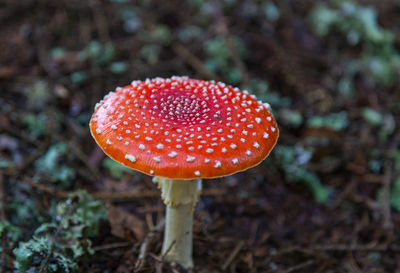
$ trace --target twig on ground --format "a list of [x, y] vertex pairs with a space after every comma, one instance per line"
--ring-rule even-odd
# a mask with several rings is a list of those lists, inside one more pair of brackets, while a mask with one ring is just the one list
[[339, 194], [338, 195], [335, 202], [333, 206], [334, 209], [337, 209], [342, 203], [345, 198], [350, 195], [353, 190], [356, 186], [357, 182], [357, 179], [352, 178], [350, 181], [346, 186], [343, 191]]
[[127, 242], [115, 242], [117, 243], [112, 243], [98, 246], [94, 247], [93, 246], [93, 250], [98, 251], [107, 250], [117, 248], [122, 248], [127, 247], [132, 245], [131, 243]]
[[357, 263], [354, 258], [354, 255], [353, 257], [352, 252], [349, 252], [348, 254], [348, 258], [347, 265], [351, 268], [351, 272], [357, 273], [361, 273], [362, 271], [357, 264]]
[[329, 256], [323, 252], [322, 251], [311, 248], [302, 247], [296, 246], [291, 246], [286, 248], [278, 250], [274, 253], [267, 259], [271, 260], [274, 257], [278, 256], [287, 255], [293, 252], [299, 252], [305, 255], [312, 256], [317, 256], [322, 259], [329, 259]]
[[360, 245], [362, 244], [350, 245], [342, 244], [320, 245], [314, 245], [309, 247], [309, 249], [320, 251], [365, 251], [382, 252], [390, 250], [391, 251], [400, 252], [400, 245], [388, 244], [382, 244], [370, 243], [372, 244]]
[[[147, 225], [149, 230], [153, 230], [155, 227], [152, 216], [152, 213], [149, 211], [148, 210], [145, 214], [145, 218], [146, 222]], [[151, 208], [151, 205], [149, 201], [146, 201], [145, 206], [145, 208]]]
[[161, 259], [163, 262], [165, 257], [171, 250], [172, 248], [176, 243], [176, 240], [173, 240], [172, 242], [165, 252], [165, 253], [162, 254]]
[[141, 214], [151, 215], [151, 213], [158, 212], [164, 212], [165, 208], [165, 206], [159, 205], [154, 205], [156, 206], [148, 207], [141, 207], [137, 209], [137, 211], [140, 215]]
[[313, 272], [316, 273], [326, 272], [326, 268], [331, 264], [332, 264], [332, 261], [330, 260], [325, 260], [324, 262], [323, 260], [321, 264], [320, 262], [320, 265], [316, 268], [317, 269]]
[[162, 259], [157, 255], [151, 252], [150, 253], [149, 251], [147, 255], [154, 259], [155, 261], [159, 263], [163, 263]]
[[284, 273], [288, 273], [296, 271], [305, 267], [307, 267], [315, 263], [315, 261], [313, 260], [310, 260], [306, 261], [297, 265], [291, 267], [281, 272]]
[[140, 252], [139, 255], [138, 260], [135, 266], [135, 272], [139, 271], [143, 266], [148, 253], [149, 246], [153, 243], [158, 233], [160, 233], [163, 228], [165, 224], [165, 221], [160, 221], [155, 227], [153, 230], [151, 230], [145, 238], [140, 248]]
[[[89, 192], [94, 198], [101, 199], [124, 200], [128, 200], [138, 198], [155, 198], [160, 196], [160, 192], [156, 191], [138, 191], [136, 192]], [[22, 180], [22, 181], [37, 189], [49, 194], [55, 196], [59, 198], [67, 198], [70, 192], [66, 191], [58, 190], [54, 187], [49, 186], [36, 182], [31, 178], [25, 175]], [[203, 190], [202, 195], [207, 196], [217, 196], [225, 194], [222, 190], [215, 189]]]
[[57, 190], [56, 188], [52, 187], [39, 183], [35, 182], [32, 178], [26, 176], [24, 177], [23, 177], [21, 181], [31, 186], [32, 187], [42, 191], [56, 197], [61, 198], [67, 198], [69, 193], [65, 191]]
[[157, 262], [156, 265], [156, 273], [162, 273], [163, 271], [163, 265], [162, 260], [161, 262]]
[[127, 200], [137, 198], [150, 198], [159, 197], [160, 193], [156, 191], [140, 191], [136, 192], [93, 192], [89, 193], [95, 198], [102, 199], [123, 199]]
[[228, 267], [233, 261], [239, 253], [244, 246], [245, 245], [244, 241], [239, 241], [239, 242], [235, 247], [223, 265], [222, 268], [223, 272], [224, 270], [225, 272]]
[[[155, 198], [160, 196], [160, 192], [156, 191], [139, 191], [137, 192], [89, 192], [94, 198], [103, 199], [123, 200], [127, 200], [137, 198]], [[216, 189], [206, 189], [208, 190], [203, 190], [202, 195], [205, 196], [219, 196], [225, 194], [222, 190]]]

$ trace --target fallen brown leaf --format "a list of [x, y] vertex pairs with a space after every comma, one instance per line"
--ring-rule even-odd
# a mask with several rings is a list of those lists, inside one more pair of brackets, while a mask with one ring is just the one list
[[111, 233], [115, 236], [126, 240], [132, 242], [137, 241], [141, 241], [145, 236], [147, 232], [146, 228], [145, 221], [136, 216], [114, 206], [109, 203], [107, 206], [107, 214], [108, 218], [111, 228]]

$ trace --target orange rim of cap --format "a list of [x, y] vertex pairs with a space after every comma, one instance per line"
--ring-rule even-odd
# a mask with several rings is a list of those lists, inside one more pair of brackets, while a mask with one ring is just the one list
[[127, 167], [149, 175], [175, 179], [213, 178], [225, 176], [253, 167], [266, 158], [277, 142], [279, 131], [268, 105], [256, 100], [255, 96], [220, 82], [192, 79], [185, 77], [174, 77], [170, 78], [159, 78], [136, 81], [127, 86], [118, 88], [104, 97], [96, 106], [90, 124], [91, 133], [99, 146], [109, 157]]

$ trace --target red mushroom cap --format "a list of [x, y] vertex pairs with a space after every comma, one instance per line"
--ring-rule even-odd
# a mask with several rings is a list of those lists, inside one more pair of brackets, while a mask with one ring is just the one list
[[278, 131], [276, 123], [266, 104], [257, 101], [255, 97], [223, 83], [192, 79], [185, 77], [173, 77], [168, 79], [159, 78], [143, 81], [135, 81], [128, 85], [106, 95], [103, 100], [96, 105], [90, 124], [91, 133], [97, 143], [109, 157], [125, 166], [150, 175], [175, 179], [214, 178], [228, 175], [245, 170], [258, 164], [268, 156], [278, 139]]

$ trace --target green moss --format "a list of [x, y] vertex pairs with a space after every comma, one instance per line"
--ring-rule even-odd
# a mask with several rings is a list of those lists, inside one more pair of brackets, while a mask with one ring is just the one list
[[[8, 221], [1, 221], [0, 224], [0, 242], [5, 237], [8, 245], [8, 249], [12, 249], [15, 247], [16, 243], [20, 238], [22, 234], [22, 232], [20, 228], [12, 224]], [[2, 251], [2, 246], [0, 243], [0, 254]]]
[[37, 109], [41, 109], [47, 103], [48, 103], [51, 98], [51, 93], [49, 89], [49, 85], [47, 81], [43, 80], [37, 80], [30, 86], [29, 86], [25, 92], [28, 100], [28, 103], [29, 107]]
[[159, 56], [161, 52], [161, 46], [156, 44], [150, 44], [142, 47], [139, 53], [142, 58], [149, 64], [150, 64], [154, 65], [158, 63], [159, 59]]
[[319, 5], [311, 12], [309, 17], [311, 26], [316, 34], [321, 37], [332, 36], [338, 36], [340, 42], [344, 37], [349, 46], [361, 46], [362, 49], [360, 55], [350, 58], [353, 60], [346, 60], [346, 65], [352, 69], [347, 69], [345, 77], [354, 77], [356, 73], [361, 73], [365, 76], [370, 78], [377, 83], [389, 87], [394, 85], [398, 78], [398, 71], [400, 68], [400, 56], [394, 45], [394, 35], [391, 31], [386, 30], [379, 26], [377, 18], [377, 14], [374, 8], [361, 5], [349, 0], [338, 0], [331, 1], [331, 5]]
[[366, 107], [362, 109], [361, 113], [363, 118], [370, 126], [375, 127], [381, 125], [383, 120], [383, 115], [380, 113], [369, 107]]
[[74, 169], [69, 167], [66, 163], [67, 159], [71, 157], [67, 146], [63, 143], [59, 142], [50, 146], [46, 154], [41, 157], [34, 162], [34, 166], [39, 173], [44, 173], [48, 175], [55, 182], [59, 182], [62, 186], [67, 187], [70, 185], [71, 181], [75, 178], [76, 174]]
[[109, 67], [110, 71], [116, 74], [121, 74], [125, 72], [128, 68], [128, 64], [125, 62], [112, 62]]
[[70, 78], [72, 82], [78, 84], [83, 82], [87, 79], [87, 75], [86, 72], [82, 71], [79, 71], [71, 73]]
[[336, 113], [332, 113], [326, 116], [314, 116], [310, 117], [307, 121], [307, 126], [311, 128], [322, 128], [320, 127], [328, 128], [335, 131], [339, 131], [344, 129], [347, 127], [348, 123], [347, 114], [345, 111], [343, 111]]
[[[233, 84], [237, 84], [241, 81], [243, 76], [238, 69], [234, 64], [229, 50], [225, 40], [222, 36], [217, 36], [216, 38], [209, 40], [205, 44], [205, 51], [208, 57], [205, 62], [206, 67], [212, 72], [221, 74], [229, 83]], [[237, 53], [239, 58], [244, 59], [246, 55], [245, 47], [243, 43], [240, 38], [236, 36], [232, 38], [232, 45]]]
[[23, 121], [28, 130], [28, 134], [33, 138], [36, 138], [43, 135], [46, 131], [45, 120], [45, 114], [41, 113], [37, 115], [33, 114], [34, 113], [29, 113], [24, 117]]
[[26, 242], [20, 242], [19, 246], [13, 251], [16, 260], [15, 265], [18, 272], [37, 272], [42, 268], [47, 272], [72, 272], [78, 269], [79, 261], [86, 256], [95, 253], [91, 246], [92, 242], [90, 238], [97, 236], [99, 231], [100, 221], [106, 219], [106, 210], [103, 204], [99, 201], [93, 200], [91, 196], [82, 191], [74, 192], [65, 202], [60, 203], [53, 208], [52, 221], [39, 226], [30, 240]]
[[292, 127], [298, 128], [302, 123], [303, 121], [303, 117], [300, 112], [296, 110], [292, 110], [287, 108], [283, 108], [279, 113], [279, 118], [286, 124]]
[[167, 25], [161, 24], [157, 24], [159, 25], [156, 25], [151, 29], [147, 31], [142, 30], [139, 34], [139, 38], [146, 43], [151, 44], [168, 45], [172, 40], [172, 34], [170, 29]]
[[97, 41], [91, 41], [86, 47], [79, 52], [78, 56], [81, 61], [85, 61], [89, 60], [95, 64], [102, 66], [110, 63], [113, 59], [115, 55], [115, 49], [114, 45], [110, 42], [103, 44]]
[[311, 160], [312, 156], [312, 150], [303, 148], [302, 146], [290, 146], [280, 145], [275, 148], [275, 153], [277, 156], [280, 164], [280, 168], [284, 171], [285, 177], [289, 182], [298, 183], [304, 183], [310, 190], [314, 198], [318, 202], [323, 203], [327, 201], [330, 195], [331, 191], [328, 187], [323, 186], [318, 176], [314, 173], [308, 170], [307, 169], [307, 163]]

